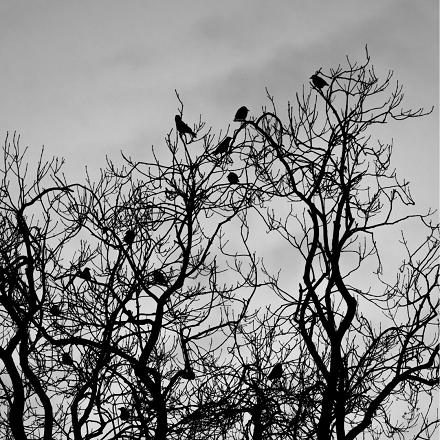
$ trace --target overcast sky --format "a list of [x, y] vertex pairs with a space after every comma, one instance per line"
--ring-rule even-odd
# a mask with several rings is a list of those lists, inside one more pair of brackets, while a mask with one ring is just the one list
[[413, 193], [422, 207], [438, 205], [438, 0], [307, 0], [254, 0], [120, 1], [106, 0], [80, 1], [0, 0], [0, 135], [16, 130], [22, 135], [22, 143], [29, 146], [32, 154], [37, 153], [44, 143], [48, 154], [66, 157], [68, 175], [82, 176], [85, 164], [92, 170], [105, 165], [105, 154], [118, 162], [121, 148], [138, 160], [148, 160], [151, 144], [159, 149], [165, 135], [174, 125], [174, 115], [179, 105], [173, 90], [179, 90], [185, 105], [184, 120], [191, 124], [201, 116], [216, 132], [227, 127], [239, 105], [247, 105], [255, 115], [266, 104], [265, 87], [274, 95], [281, 110], [308, 81], [310, 74], [321, 67], [325, 70], [344, 62], [347, 54], [354, 60], [364, 60], [364, 47], [367, 43], [378, 74], [385, 75], [390, 68], [405, 87], [407, 105], [411, 107], [436, 107], [431, 117], [391, 125], [383, 141], [395, 140], [395, 167], [412, 182]]

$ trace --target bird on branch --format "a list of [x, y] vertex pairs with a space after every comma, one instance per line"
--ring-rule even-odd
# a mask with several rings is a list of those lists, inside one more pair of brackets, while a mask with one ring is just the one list
[[324, 87], [329, 85], [328, 84], [323, 78], [322, 78], [317, 75], [317, 73], [316, 73], [309, 78], [313, 80], [312, 81], [313, 85], [320, 90]]
[[277, 363], [273, 368], [269, 375], [268, 374], [268, 379], [272, 381], [276, 380], [281, 378], [283, 374], [283, 367], [281, 363]]
[[227, 177], [228, 180], [230, 184], [238, 184], [239, 182], [239, 178], [237, 174], [233, 172], [230, 172]]
[[241, 106], [237, 111], [233, 120], [238, 122], [241, 121], [245, 121], [248, 114], [249, 110], [246, 106]]
[[62, 356], [62, 362], [64, 365], [73, 366], [74, 363], [72, 357], [67, 353], [63, 353]]
[[78, 277], [87, 281], [91, 281], [92, 277], [90, 268], [86, 267], [81, 271], [79, 271], [78, 276]]
[[229, 152], [230, 148], [230, 143], [232, 139], [232, 137], [228, 136], [221, 142], [220, 142], [216, 148], [213, 153], [215, 155], [225, 154]]
[[61, 313], [60, 307], [56, 304], [53, 304], [50, 308], [49, 310], [52, 315], [55, 316], [59, 316]]
[[157, 269], [152, 272], [152, 277], [153, 283], [159, 285], [166, 286], [168, 285], [168, 281], [166, 277], [162, 271], [158, 269]]
[[126, 421], [129, 420], [130, 416], [130, 412], [127, 408], [123, 407], [120, 407], [122, 408], [119, 408], [120, 414], [120, 418], [122, 421]]
[[125, 234], [124, 237], [124, 242], [129, 246], [131, 246], [133, 243], [136, 235], [134, 230], [130, 229], [128, 229]]
[[184, 134], [189, 134], [193, 137], [197, 136], [196, 135], [192, 129], [184, 122], [183, 123], [182, 119], [180, 115], [175, 115], [175, 118], [176, 128], [179, 133], [179, 134], [183, 135]]

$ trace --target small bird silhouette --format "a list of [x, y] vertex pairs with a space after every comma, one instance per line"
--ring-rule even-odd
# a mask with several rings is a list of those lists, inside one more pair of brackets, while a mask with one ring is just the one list
[[166, 286], [168, 283], [168, 281], [164, 274], [161, 270], [157, 269], [152, 272], [153, 282], [158, 285], [161, 285]]
[[241, 106], [237, 111], [234, 118], [234, 121], [245, 121], [248, 114], [249, 110], [246, 106]]
[[120, 409], [119, 407], [120, 415], [120, 419], [124, 421], [125, 421], [129, 420], [130, 416], [130, 412], [127, 408], [123, 407], [121, 407]]
[[71, 366], [75, 363], [73, 363], [73, 359], [71, 357], [68, 353], [63, 353], [62, 356], [62, 363], [65, 365]]
[[181, 134], [185, 134], [187, 133], [194, 137], [196, 136], [196, 135], [192, 129], [184, 122], [183, 123], [182, 119], [180, 115], [175, 115], [175, 119], [176, 127], [177, 131]]
[[276, 380], [281, 378], [283, 373], [283, 368], [281, 363], [277, 363], [273, 368], [269, 375], [268, 374], [268, 379], [272, 381]]
[[87, 281], [91, 281], [92, 277], [91, 273], [90, 268], [86, 267], [81, 271], [79, 271], [78, 276], [78, 277], [83, 279]]
[[128, 230], [127, 230], [124, 236], [124, 242], [129, 246], [131, 246], [133, 243], [136, 235], [134, 230], [130, 229]]
[[60, 307], [56, 304], [55, 304], [51, 306], [49, 310], [52, 315], [55, 316], [59, 316], [61, 313]]
[[230, 148], [230, 143], [232, 139], [232, 137], [228, 136], [221, 142], [220, 142], [214, 151], [213, 154], [216, 155], [228, 153]]
[[326, 86], [328, 86], [328, 84], [324, 79], [320, 77], [315, 73], [315, 74], [310, 77], [311, 80], [312, 78], [312, 82], [315, 87], [319, 89], [321, 89]]
[[193, 370], [191, 368], [189, 369], [183, 370], [181, 374], [182, 378], [186, 379], [187, 380], [193, 380], [197, 377], [196, 376]]
[[237, 174], [233, 172], [230, 172], [227, 177], [228, 180], [230, 184], [238, 184], [239, 182], [239, 178]]

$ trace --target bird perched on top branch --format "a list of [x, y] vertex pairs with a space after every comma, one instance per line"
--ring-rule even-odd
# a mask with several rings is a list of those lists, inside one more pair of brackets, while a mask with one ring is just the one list
[[184, 134], [189, 134], [193, 137], [197, 136], [196, 135], [192, 129], [184, 122], [183, 123], [182, 119], [180, 115], [175, 115], [175, 118], [176, 128], [179, 133], [179, 134], [183, 135]]
[[241, 106], [237, 111], [234, 118], [234, 121], [245, 121], [248, 114], [249, 110], [246, 106]]

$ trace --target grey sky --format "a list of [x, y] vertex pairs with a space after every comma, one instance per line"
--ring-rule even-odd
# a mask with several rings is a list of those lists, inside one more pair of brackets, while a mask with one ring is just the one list
[[22, 141], [36, 154], [44, 143], [48, 155], [60, 155], [66, 158], [68, 175], [82, 176], [85, 164], [92, 170], [104, 166], [106, 153], [117, 162], [121, 148], [141, 161], [147, 159], [152, 144], [159, 148], [167, 131], [171, 130], [178, 102], [174, 94], [174, 88], [180, 92], [185, 105], [184, 119], [190, 123], [201, 117], [216, 130], [226, 129], [239, 105], [247, 105], [255, 115], [266, 103], [265, 86], [276, 98], [281, 111], [308, 82], [308, 77], [319, 67], [327, 69], [345, 61], [345, 54], [362, 62], [366, 43], [378, 74], [384, 75], [390, 68], [405, 86], [407, 106], [436, 106], [434, 114], [421, 120], [396, 124], [383, 131], [385, 141], [393, 137], [395, 142], [395, 166], [412, 182], [415, 196], [424, 207], [438, 204], [438, 0], [382, 0], [368, 1], [354, 0], [270, 1], [264, 0], [228, 1], [121, 1], [105, 0], [83, 1], [29, 1], [3, 0], [0, 4], [0, 49], [1, 65], [0, 134], [15, 130], [22, 134]]

